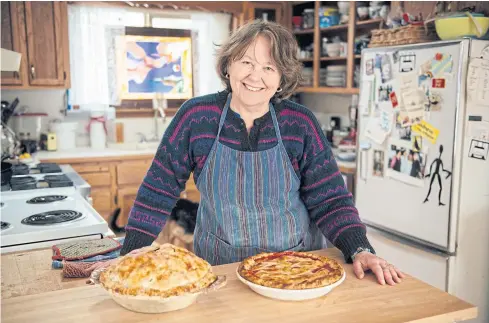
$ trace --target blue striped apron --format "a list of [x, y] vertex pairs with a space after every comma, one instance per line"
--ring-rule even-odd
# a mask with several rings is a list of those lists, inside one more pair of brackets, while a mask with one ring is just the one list
[[307, 251], [320, 249], [326, 246], [326, 240], [316, 225], [310, 221], [309, 214], [299, 194], [300, 181], [293, 168], [282, 141], [277, 119], [273, 105], [269, 105], [278, 144], [271, 149], [255, 152], [245, 152], [232, 149], [220, 143], [219, 138], [230, 105], [231, 95], [229, 95], [220, 119], [218, 131], [216, 138], [197, 183], [201, 196], [194, 235], [194, 253], [214, 265], [236, 262], [261, 252], [271, 252], [288, 250], [299, 251]]

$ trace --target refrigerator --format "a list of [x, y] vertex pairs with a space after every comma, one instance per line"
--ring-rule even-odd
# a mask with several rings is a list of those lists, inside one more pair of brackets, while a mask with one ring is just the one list
[[358, 121], [357, 174], [355, 182], [355, 200], [362, 220], [367, 226], [367, 236], [379, 256], [396, 265], [407, 274], [478, 306], [479, 316], [475, 322], [489, 322], [489, 85], [489, 42], [469, 39], [390, 47], [365, 49], [362, 53]]

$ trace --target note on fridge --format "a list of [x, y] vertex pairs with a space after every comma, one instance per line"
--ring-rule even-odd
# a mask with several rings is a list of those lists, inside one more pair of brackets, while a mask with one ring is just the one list
[[383, 129], [380, 123], [379, 118], [370, 118], [366, 127], [365, 132], [365, 136], [371, 140], [375, 143], [379, 145], [383, 144], [386, 138], [388, 133]]
[[489, 60], [482, 59], [478, 58], [473, 58], [470, 62], [467, 78], [467, 90], [468, 98], [469, 102], [473, 102], [479, 105], [489, 106]]

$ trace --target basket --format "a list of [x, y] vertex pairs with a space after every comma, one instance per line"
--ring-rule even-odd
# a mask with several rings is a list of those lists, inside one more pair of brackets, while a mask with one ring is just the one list
[[376, 29], [371, 31], [371, 39], [369, 47], [380, 47], [411, 44], [429, 42], [437, 39], [437, 38], [434, 26], [420, 25], [412, 25], [403, 26], [395, 29]]

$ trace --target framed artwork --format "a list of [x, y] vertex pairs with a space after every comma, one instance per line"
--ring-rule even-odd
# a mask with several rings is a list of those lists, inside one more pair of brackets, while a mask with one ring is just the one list
[[193, 96], [192, 51], [192, 44], [190, 32], [183, 35], [173, 30], [150, 28], [131, 28], [130, 33], [117, 37], [117, 81], [120, 100], [149, 100], [154, 98], [156, 93], [162, 94], [167, 99], [189, 99]]

